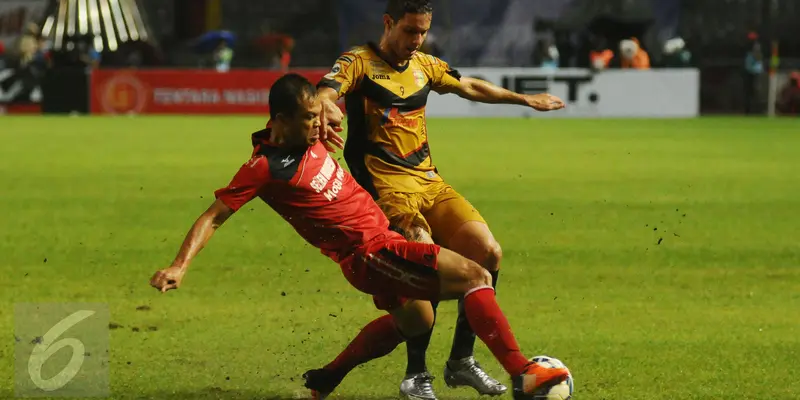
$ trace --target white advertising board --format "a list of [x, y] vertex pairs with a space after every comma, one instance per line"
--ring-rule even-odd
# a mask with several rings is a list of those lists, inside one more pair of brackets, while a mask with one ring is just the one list
[[565, 69], [553, 70], [529, 68], [467, 68], [458, 70], [464, 76], [477, 77], [516, 92], [532, 94], [546, 92], [562, 98], [567, 104], [566, 108], [558, 111], [543, 113], [522, 106], [487, 104], [468, 101], [451, 94], [445, 95], [432, 94], [428, 99], [427, 115], [433, 117], [581, 117], [638, 118], [695, 117], [699, 115], [699, 71], [695, 69], [611, 70], [596, 72], [586, 69]]

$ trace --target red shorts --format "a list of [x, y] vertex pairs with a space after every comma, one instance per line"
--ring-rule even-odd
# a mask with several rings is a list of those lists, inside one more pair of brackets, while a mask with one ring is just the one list
[[409, 242], [398, 234], [392, 233], [379, 237], [361, 246], [351, 255], [341, 261], [340, 266], [347, 280], [358, 290], [372, 295], [376, 307], [381, 310], [392, 310], [404, 304], [408, 299], [437, 300], [440, 296], [440, 281], [437, 269], [437, 260], [440, 249], [439, 245]]

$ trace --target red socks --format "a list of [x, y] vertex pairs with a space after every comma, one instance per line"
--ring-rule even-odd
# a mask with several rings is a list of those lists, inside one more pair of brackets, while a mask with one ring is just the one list
[[395, 325], [391, 315], [387, 315], [378, 318], [366, 325], [338, 357], [323, 369], [331, 371], [335, 371], [343, 376], [359, 365], [380, 357], [387, 355], [405, 340], [401, 335]]
[[[484, 288], [477, 288], [467, 294], [464, 299], [464, 305], [465, 313], [470, 325], [476, 334], [487, 346], [509, 374], [513, 377], [522, 374], [529, 362], [521, 352], [507, 320], [496, 301], [494, 290], [488, 286]], [[343, 376], [359, 365], [374, 359], [387, 355], [406, 339], [401, 336], [390, 314], [374, 320], [365, 326], [341, 354], [323, 369], [336, 372]]]
[[521, 352], [507, 320], [496, 301], [495, 293], [492, 287], [486, 287], [474, 289], [466, 294], [464, 301], [465, 313], [470, 325], [476, 334], [487, 346], [509, 374], [513, 377], [522, 374], [529, 361]]

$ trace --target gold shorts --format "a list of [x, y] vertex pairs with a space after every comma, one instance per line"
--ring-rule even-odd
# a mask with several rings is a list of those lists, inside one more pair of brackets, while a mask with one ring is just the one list
[[389, 220], [392, 228], [403, 233], [413, 227], [419, 227], [424, 229], [429, 233], [436, 243], [446, 243], [463, 224], [470, 221], [486, 222], [477, 210], [462, 196], [449, 185], [443, 182], [432, 182], [425, 184], [425, 192], [409, 193], [385, 192], [380, 194], [377, 203]]

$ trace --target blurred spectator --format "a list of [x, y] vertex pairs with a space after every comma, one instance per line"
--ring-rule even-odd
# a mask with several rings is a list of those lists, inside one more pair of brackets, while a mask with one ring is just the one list
[[622, 40], [619, 45], [620, 49], [620, 56], [621, 68], [626, 69], [650, 69], [650, 62], [648, 53], [643, 49], [641, 47], [639, 41], [635, 37], [630, 39]]
[[291, 55], [294, 48], [295, 42], [290, 36], [288, 39], [282, 42], [279, 50], [279, 54], [280, 60], [279, 62], [281, 71], [288, 72], [289, 67], [291, 63]]
[[93, 48], [91, 35], [79, 35], [68, 39], [60, 50], [48, 51], [46, 55], [42, 52], [40, 58], [47, 57], [49, 66], [51, 64], [49, 60], [52, 57], [52, 65], [56, 68], [95, 68], [99, 66], [100, 60], [100, 54]]
[[18, 54], [19, 56], [19, 66], [24, 67], [33, 60], [39, 46], [39, 41], [37, 40], [39, 27], [34, 23], [29, 23], [20, 37], [19, 42]]
[[560, 62], [560, 54], [558, 49], [551, 39], [547, 38], [543, 38], [537, 42], [534, 54], [534, 65], [541, 68], [551, 69], [555, 69], [559, 68]]
[[214, 51], [213, 56], [216, 69], [219, 72], [229, 72], [231, 63], [233, 56], [233, 51], [228, 45], [226, 40], [221, 40]]
[[592, 41], [592, 49], [589, 54], [590, 67], [595, 70], [602, 70], [607, 69], [614, 58], [614, 52], [608, 48], [604, 39], [600, 38], [594, 38]]
[[668, 68], [685, 68], [690, 66], [692, 57], [690, 52], [686, 47], [685, 41], [682, 38], [678, 37], [665, 41], [663, 52], [664, 58], [664, 66]]
[[786, 85], [781, 89], [776, 102], [776, 108], [779, 113], [787, 115], [800, 115], [800, 71], [795, 71], [790, 74], [790, 78]]
[[52, 63], [50, 51], [50, 43], [47, 38], [39, 36], [37, 48], [33, 58], [32, 62], [39, 67], [44, 68], [49, 68]]
[[761, 77], [764, 72], [764, 64], [763, 55], [760, 44], [758, 40], [758, 36], [754, 31], [747, 35], [750, 42], [748, 50], [745, 56], [744, 69], [744, 85], [745, 107], [745, 113], [749, 114], [754, 112], [754, 107], [757, 101], [760, 90], [761, 82]]
[[70, 58], [73, 64], [74, 65], [90, 69], [94, 69], [99, 67], [101, 58], [100, 53], [95, 50], [92, 41], [92, 37], [89, 35], [84, 35], [82, 36], [76, 36], [74, 42], [67, 45], [67, 49], [71, 48], [70, 53]]
[[101, 59], [100, 53], [96, 51], [89, 38], [87, 37], [77, 39], [75, 45], [75, 49], [80, 65], [90, 69], [94, 69], [99, 67]]
[[263, 51], [266, 56], [266, 68], [287, 71], [291, 63], [291, 54], [294, 48], [295, 42], [291, 36], [277, 33], [267, 33], [256, 39], [256, 45]]

